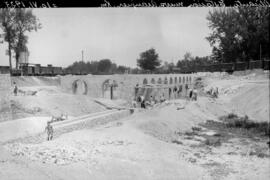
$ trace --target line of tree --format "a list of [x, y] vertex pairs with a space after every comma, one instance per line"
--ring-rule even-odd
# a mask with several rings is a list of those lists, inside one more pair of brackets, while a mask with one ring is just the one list
[[212, 58], [208, 56], [201, 57], [195, 56], [194, 58], [190, 52], [186, 52], [184, 55], [183, 59], [179, 60], [178, 61], [176, 65], [177, 68], [181, 69], [181, 68], [185, 69], [189, 69], [193, 67], [199, 66], [203, 66], [210, 65], [216, 63], [216, 61]]
[[15, 61], [16, 65], [16, 69], [18, 68], [18, 64], [19, 58], [21, 52], [28, 52], [27, 44], [28, 42], [28, 37], [25, 33], [27, 32], [36, 31], [41, 28], [41, 24], [35, 15], [33, 14], [31, 9], [17, 8], [1, 8], [0, 11], [0, 29], [1, 27], [3, 33], [0, 34], [0, 38], [7, 42], [8, 44], [8, 48], [7, 53], [9, 57], [9, 61], [10, 71], [12, 71], [12, 53], [14, 53]]
[[66, 68], [65, 67], [65, 71], [68, 73], [77, 74], [93, 74], [97, 75], [116, 74], [123, 74], [128, 72], [129, 73], [131, 72], [131, 68], [124, 66], [119, 65], [119, 66], [111, 61], [110, 59], [101, 59], [103, 60], [95, 61], [86, 61], [88, 62], [82, 61], [77, 61], [75, 62], [71, 65]]
[[195, 66], [203, 66], [212, 64], [217, 62], [214, 59], [208, 56], [202, 57], [197, 57], [199, 56], [193, 57], [190, 52], [186, 52], [183, 57], [183, 59], [177, 60], [179, 61], [175, 64], [171, 62], [164, 61], [162, 65], [162, 61], [159, 58], [159, 56], [155, 49], [151, 47], [151, 49], [145, 51], [140, 54], [140, 58], [138, 59], [137, 60], [137, 66], [141, 68], [137, 70], [137, 73], [161, 73], [161, 74], [178, 72], [182, 69], [189, 69]]
[[217, 60], [223, 62], [229, 62], [246, 61], [264, 59], [269, 59], [269, 25], [270, 21], [269, 14], [269, 7], [264, 7], [260, 6], [256, 7], [244, 7], [240, 6], [238, 7], [216, 8], [209, 12], [207, 18], [209, 27], [212, 31], [210, 35], [206, 38], [210, 43], [212, 47], [212, 57]]

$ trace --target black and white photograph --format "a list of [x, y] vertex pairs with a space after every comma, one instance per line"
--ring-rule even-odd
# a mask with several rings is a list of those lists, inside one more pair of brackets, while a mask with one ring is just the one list
[[[269, 88], [270, 44], [269, 40], [270, 10], [269, 6], [259, 6], [175, 7], [102, 7], [35, 8], [11, 7], [0, 8], [0, 180], [169, 180], [270, 180], [270, 125]], [[108, 6], [110, 1], [104, 1], [103, 6]]]

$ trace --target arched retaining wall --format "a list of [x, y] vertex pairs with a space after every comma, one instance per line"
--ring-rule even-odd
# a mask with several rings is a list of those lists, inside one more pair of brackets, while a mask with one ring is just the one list
[[[156, 83], [162, 80], [161, 84], [166, 83], [164, 80], [167, 79], [167, 84], [173, 85], [174, 84], [178, 85], [183, 84], [189, 84], [191, 87], [193, 84], [195, 74], [142, 74], [136, 75], [127, 74], [123, 75], [73, 75], [61, 76], [61, 87], [68, 91], [68, 92], [72, 93], [72, 85], [75, 81], [79, 79], [87, 83], [87, 95], [96, 98], [104, 96], [103, 89], [103, 83], [109, 79], [117, 83], [117, 91], [122, 92], [118, 94], [118, 98], [130, 100], [134, 95], [134, 88], [136, 84], [143, 85], [147, 81], [148, 84], [151, 84], [152, 81]], [[178, 80], [181, 79], [181, 82]]]

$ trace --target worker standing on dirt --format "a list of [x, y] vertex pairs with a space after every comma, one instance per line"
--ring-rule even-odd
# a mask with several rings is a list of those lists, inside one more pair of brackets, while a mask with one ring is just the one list
[[144, 96], [140, 96], [139, 99], [140, 97], [139, 101], [141, 105], [141, 108], [146, 108], [145, 104], [145, 100]]
[[173, 90], [174, 94], [174, 99], [177, 99], [177, 87], [175, 86]]
[[160, 98], [160, 103], [161, 103], [165, 102], [166, 98], [165, 100], [165, 95], [163, 93], [162, 96]]
[[192, 100], [197, 101], [198, 92], [197, 89], [194, 89], [193, 91]]
[[150, 96], [150, 106], [153, 107], [155, 103], [154, 97], [152, 96]]
[[137, 98], [137, 96], [139, 89], [139, 84], [137, 83], [135, 87], [135, 98]]
[[181, 96], [182, 89], [182, 85], [180, 85], [177, 93], [178, 93], [178, 98], [182, 97]]
[[189, 99], [192, 100], [193, 90], [194, 89], [189, 89]]
[[188, 94], [188, 90], [189, 90], [188, 84], [185, 84], [186, 96], [187, 98]]
[[214, 98], [218, 98], [218, 88], [216, 86], [215, 90], [212, 91], [213, 93], [212, 97]]
[[218, 97], [219, 93], [218, 88], [217, 86], [215, 90], [216, 94], [216, 97]]
[[47, 124], [46, 128], [45, 129], [46, 133], [47, 131], [47, 139], [48, 141], [52, 140], [53, 136], [53, 128], [50, 121], [48, 121]]
[[136, 96], [132, 101], [132, 107], [134, 108], [138, 107], [137, 106]]
[[12, 84], [14, 84], [14, 88], [13, 92], [15, 96], [17, 96], [18, 88], [15, 82]]
[[146, 103], [144, 98], [141, 103], [141, 108], [147, 109], [146, 108]]
[[171, 88], [169, 88], [169, 101], [171, 98]]

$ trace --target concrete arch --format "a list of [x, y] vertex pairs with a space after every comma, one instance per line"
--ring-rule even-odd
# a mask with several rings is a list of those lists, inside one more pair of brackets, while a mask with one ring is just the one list
[[157, 83], [160, 84], [162, 84], [162, 79], [160, 78], [159, 77]]
[[86, 95], [88, 92], [88, 88], [87, 84], [84, 80], [79, 79], [75, 80], [72, 84], [72, 88], [73, 94], [81, 94]]
[[186, 75], [186, 83], [188, 83], [188, 77]]
[[173, 78], [175, 79], [174, 82], [175, 84], [179, 83], [177, 81], [177, 77]]
[[181, 83], [181, 77], [179, 77], [179, 83]]
[[113, 90], [114, 92], [118, 86], [118, 84], [116, 80], [108, 79], [106, 79], [102, 84], [102, 95], [103, 97], [107, 96], [105, 97], [110, 97], [111, 100], [112, 98], [113, 100], [114, 96]]
[[173, 84], [173, 79], [174, 78], [170, 77], [170, 84]]
[[153, 77], [151, 80], [151, 84], [155, 84], [155, 79]]
[[144, 84], [148, 84], [148, 82], [146, 78], [144, 78], [143, 83]]
[[192, 80], [191, 76], [190, 75], [189, 80], [190, 84]]
[[185, 77], [181, 78], [183, 79], [183, 84], [185, 84]]
[[111, 84], [114, 82], [110, 79], [106, 79], [102, 84], [102, 90], [103, 92], [109, 89], [110, 84]]
[[168, 84], [168, 80], [166, 76], [164, 79], [164, 84]]

